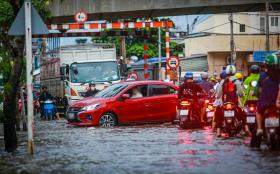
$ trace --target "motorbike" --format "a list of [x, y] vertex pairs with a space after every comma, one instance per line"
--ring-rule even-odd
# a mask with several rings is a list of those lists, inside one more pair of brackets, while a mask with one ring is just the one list
[[178, 106], [179, 120], [179, 124], [180, 128], [185, 129], [191, 129], [200, 128], [202, 127], [201, 123], [198, 109], [194, 109], [197, 108], [199, 108], [195, 106], [195, 103], [193, 99], [184, 99], [182, 100], [181, 100]]
[[280, 148], [280, 126], [279, 122], [280, 118], [280, 110], [278, 109], [274, 106], [271, 106], [267, 108], [264, 113], [264, 132], [263, 136], [258, 136], [256, 135], [256, 131], [254, 131], [250, 144], [251, 147], [255, 147], [260, 148], [262, 140], [263, 141], [267, 144], [267, 145], [269, 149], [274, 150], [279, 150]]
[[269, 148], [273, 150], [279, 149], [280, 145], [280, 127], [279, 123], [280, 113], [279, 108], [278, 110], [275, 106], [267, 109], [264, 114], [265, 118], [265, 130], [266, 142]]
[[256, 109], [257, 111], [256, 105], [257, 101], [253, 100], [252, 101], [248, 101], [245, 103], [244, 110], [246, 114], [246, 122], [249, 127], [250, 131], [253, 132], [254, 128], [255, 130], [256, 122]]
[[231, 137], [240, 132], [242, 128], [242, 123], [239, 122], [236, 117], [237, 112], [236, 111], [238, 106], [236, 106], [236, 104], [232, 102], [225, 102], [223, 105], [224, 123], [224, 129], [225, 133], [227, 133], [229, 137]]
[[54, 101], [50, 100], [47, 100], [43, 102], [43, 114], [44, 114], [43, 118], [46, 120], [54, 120], [55, 118], [55, 106]]
[[212, 102], [208, 99], [206, 99], [205, 101], [206, 107], [207, 105], [206, 112], [206, 118], [205, 118], [207, 126], [208, 125], [212, 125], [212, 122], [214, 117], [215, 111], [215, 107], [213, 106], [213, 102]]

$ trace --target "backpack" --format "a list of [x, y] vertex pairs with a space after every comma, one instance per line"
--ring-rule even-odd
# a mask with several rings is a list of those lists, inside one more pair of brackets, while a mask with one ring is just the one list
[[234, 102], [234, 103], [238, 102], [238, 97], [236, 93], [237, 89], [236, 85], [235, 84], [235, 80], [233, 81], [231, 81], [227, 78], [223, 84], [223, 92], [222, 99], [224, 103], [227, 102]]

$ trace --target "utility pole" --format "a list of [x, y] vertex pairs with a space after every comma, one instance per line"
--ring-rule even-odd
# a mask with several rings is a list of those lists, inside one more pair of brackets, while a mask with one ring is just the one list
[[27, 130], [26, 121], [26, 112], [25, 107], [26, 109], [25, 102], [24, 93], [24, 89], [25, 88], [21, 87], [20, 94], [22, 105], [22, 109], [21, 107], [22, 111], [21, 116], [23, 128], [23, 131], [26, 131]]
[[32, 83], [32, 36], [31, 17], [31, 0], [25, 0], [24, 4], [25, 12], [25, 42], [26, 48], [25, 46], [26, 54], [26, 76], [27, 80], [26, 84], [27, 94], [27, 114], [28, 140], [28, 150], [29, 154], [33, 155], [34, 153], [34, 138], [33, 131], [34, 123], [33, 102]]
[[266, 1], [266, 52], [269, 52], [270, 50], [270, 44], [269, 29], [269, 1]]
[[235, 64], [236, 56], [235, 50], [234, 47], [234, 38], [233, 23], [233, 15], [231, 12], [229, 16], [230, 26], [230, 51], [231, 51], [229, 64], [233, 65]]
[[159, 80], [161, 80], [161, 69], [162, 65], [161, 60], [162, 62], [161, 48], [161, 29], [159, 26], [158, 31], [158, 49], [159, 61], [158, 65], [159, 73]]

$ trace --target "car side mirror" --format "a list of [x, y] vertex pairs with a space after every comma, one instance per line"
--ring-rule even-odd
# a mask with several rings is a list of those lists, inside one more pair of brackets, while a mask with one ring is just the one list
[[130, 98], [130, 95], [128, 94], [123, 94], [121, 97], [122, 100], [126, 100]]

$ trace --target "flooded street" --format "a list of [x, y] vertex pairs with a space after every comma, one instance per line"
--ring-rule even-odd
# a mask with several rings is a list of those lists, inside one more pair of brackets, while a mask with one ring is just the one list
[[249, 138], [239, 138], [227, 139], [214, 137], [211, 129], [197, 130], [193, 131], [181, 130], [175, 125], [168, 124], [160, 125], [125, 126], [108, 129], [100, 128], [80, 128], [67, 125], [62, 121], [56, 122], [36, 121], [35, 154], [33, 158], [27, 155], [26, 136], [22, 133], [19, 134], [19, 145], [18, 152], [13, 155], [4, 152], [3, 139], [1, 139], [0, 164], [0, 174], [13, 173], [67, 173], [71, 174], [80, 173], [165, 173], [255, 173], [279, 173], [280, 169], [280, 153], [276, 152], [270, 152], [266, 150], [258, 151], [253, 151], [248, 146]]

